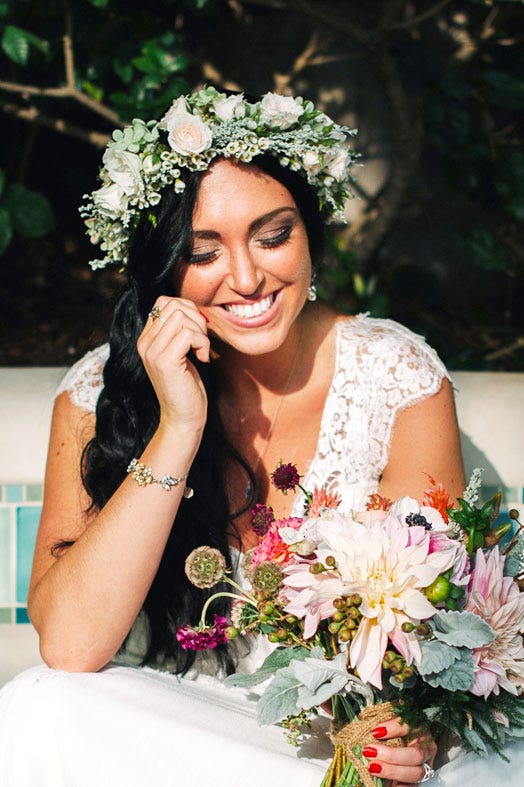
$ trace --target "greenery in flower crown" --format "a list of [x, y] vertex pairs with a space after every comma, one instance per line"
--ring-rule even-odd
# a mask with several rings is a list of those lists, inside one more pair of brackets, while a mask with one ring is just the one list
[[343, 210], [346, 200], [351, 196], [349, 169], [357, 155], [347, 147], [347, 137], [356, 132], [334, 122], [308, 100], [268, 93], [255, 103], [245, 100], [242, 94], [226, 96], [210, 86], [190, 95], [177, 98], [160, 122], [135, 119], [124, 130], [115, 130], [104, 154], [100, 178], [103, 186], [85, 197], [86, 201], [80, 210], [92, 243], [99, 244], [105, 255], [103, 259], [91, 261], [93, 270], [114, 263], [124, 266], [127, 259], [130, 234], [138, 222], [141, 211], [158, 204], [161, 190], [170, 184], [178, 194], [184, 190], [183, 170], [200, 171], [207, 169], [217, 156], [235, 159], [247, 163], [263, 153], [274, 155], [281, 165], [302, 174], [317, 191], [320, 207], [328, 221], [345, 221]]

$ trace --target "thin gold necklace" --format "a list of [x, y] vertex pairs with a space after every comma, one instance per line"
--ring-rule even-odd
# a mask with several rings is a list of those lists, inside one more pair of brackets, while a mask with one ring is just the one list
[[[263, 449], [259, 454], [252, 471], [253, 477], [256, 478], [256, 474], [269, 446], [274, 429], [276, 425], [279, 414], [290, 385], [297, 363], [300, 351], [303, 331], [303, 320], [300, 324], [300, 330], [296, 348], [292, 363], [285, 380], [284, 387], [265, 437]], [[248, 482], [245, 489], [245, 498], [248, 499], [251, 497], [253, 491], [250, 480]]]

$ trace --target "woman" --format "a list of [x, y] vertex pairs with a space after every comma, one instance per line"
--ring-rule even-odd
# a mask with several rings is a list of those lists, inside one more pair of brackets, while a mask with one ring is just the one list
[[[277, 517], [301, 511], [302, 498], [281, 495], [268, 484], [268, 473], [282, 457], [298, 464], [307, 485], [327, 483], [342, 494], [342, 508], [361, 508], [370, 493], [421, 496], [428, 472], [443, 482], [452, 496], [462, 492], [464, 481], [451, 386], [443, 365], [422, 340], [397, 324], [365, 317], [345, 318], [314, 299], [313, 276], [322, 251], [323, 216], [339, 215], [348, 190], [346, 130], [335, 125], [308, 102], [268, 94], [256, 104], [208, 89], [176, 102], [158, 125], [140, 123], [116, 134], [104, 157], [101, 186], [83, 210], [91, 236], [107, 253], [105, 261], [127, 263], [129, 282], [116, 309], [109, 350], [105, 346], [79, 362], [67, 376], [56, 399], [48, 459], [43, 512], [36, 545], [28, 611], [40, 637], [42, 656], [48, 665], [4, 689], [4, 745], [0, 761], [10, 784], [137, 784], [179, 784], [182, 756], [200, 745], [214, 752], [218, 723], [237, 744], [234, 765], [214, 766], [212, 784], [264, 784], [271, 773], [272, 783], [318, 784], [322, 774], [318, 762], [289, 758], [272, 730], [254, 733], [254, 721], [241, 706], [222, 709], [241, 700], [205, 681], [179, 683], [167, 673], [107, 667], [119, 652], [126, 664], [138, 646], [142, 663], [186, 673], [194, 655], [177, 647], [176, 627], [198, 617], [204, 597], [184, 578], [183, 559], [202, 542], [221, 548], [229, 564], [258, 542], [251, 528], [249, 510], [255, 500], [273, 506]], [[428, 780], [436, 747], [432, 741], [415, 739], [395, 750], [374, 739], [373, 772], [400, 785]], [[27, 761], [13, 763], [13, 730], [19, 717], [27, 734], [28, 716], [33, 728]], [[274, 754], [262, 760], [244, 746], [238, 719]], [[381, 739], [409, 732], [393, 718]], [[61, 696], [61, 713], [50, 724], [45, 708]], [[198, 770], [189, 770], [180, 784], [202, 784]], [[221, 668], [231, 670], [234, 653], [218, 653]], [[192, 673], [209, 671], [209, 661], [201, 660]], [[46, 735], [63, 743], [59, 757]], [[214, 718], [213, 731], [206, 727], [207, 714]], [[140, 625], [144, 641], [136, 645]]]

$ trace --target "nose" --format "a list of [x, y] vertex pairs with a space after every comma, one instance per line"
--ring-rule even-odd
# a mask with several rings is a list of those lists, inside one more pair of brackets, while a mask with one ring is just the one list
[[236, 249], [230, 254], [230, 259], [229, 282], [231, 289], [240, 295], [245, 296], [254, 295], [259, 290], [264, 279], [264, 275], [262, 271], [251, 254], [248, 248]]

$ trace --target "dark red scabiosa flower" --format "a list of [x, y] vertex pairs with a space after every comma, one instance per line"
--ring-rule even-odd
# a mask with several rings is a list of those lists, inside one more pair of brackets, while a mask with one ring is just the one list
[[290, 463], [284, 464], [281, 462], [275, 470], [270, 475], [271, 481], [276, 488], [285, 493], [289, 490], [294, 491], [297, 485], [299, 485], [300, 477], [296, 466]]
[[187, 626], [180, 627], [176, 633], [176, 637], [183, 649], [198, 651], [215, 648], [219, 645], [226, 643], [228, 638], [226, 632], [229, 625], [227, 618], [214, 614], [214, 625], [200, 629]]
[[251, 517], [251, 525], [254, 532], [260, 537], [264, 536], [270, 526], [274, 520], [274, 513], [272, 507], [257, 503], [250, 511]]

